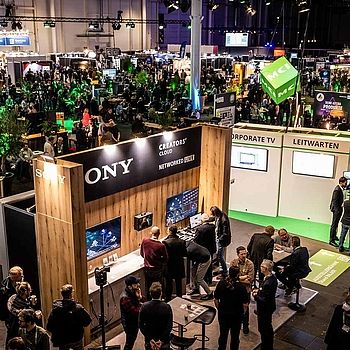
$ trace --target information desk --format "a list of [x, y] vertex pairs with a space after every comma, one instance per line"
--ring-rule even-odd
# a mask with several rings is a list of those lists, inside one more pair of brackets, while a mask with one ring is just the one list
[[183, 331], [184, 327], [193, 321], [199, 316], [209, 309], [202, 305], [197, 304], [190, 300], [187, 300], [177, 297], [168, 302], [171, 307], [173, 315], [173, 322], [179, 325], [179, 336], [183, 338]]
[[[119, 258], [117, 262], [110, 266], [110, 272], [107, 273], [107, 278], [108, 284], [104, 287], [105, 313], [108, 323], [107, 327], [112, 324], [119, 323], [121, 318], [119, 300], [120, 295], [125, 288], [125, 277], [131, 274], [140, 278], [141, 289], [144, 291], [144, 273], [143, 271], [144, 261], [140, 254], [139, 250], [138, 250]], [[98, 320], [97, 318], [100, 313], [99, 290], [99, 286], [96, 285], [95, 280], [95, 276], [91, 275], [88, 280], [90, 307], [90, 313], [93, 319], [92, 324], [92, 333], [94, 333], [95, 327], [98, 326]]]

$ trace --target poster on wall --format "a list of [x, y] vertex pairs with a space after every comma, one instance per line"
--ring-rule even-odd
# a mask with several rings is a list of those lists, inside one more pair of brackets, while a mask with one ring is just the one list
[[348, 118], [350, 111], [350, 93], [342, 93], [326, 91], [319, 91], [315, 90], [314, 112], [314, 116], [325, 118], [329, 117], [336, 118], [340, 120], [345, 117]]
[[198, 127], [160, 134], [152, 137], [136, 139], [133, 141], [120, 144], [107, 146], [71, 155], [64, 156], [59, 158], [68, 161], [83, 164], [85, 201], [88, 202], [125, 190], [172, 175], [200, 166], [201, 144], [201, 126]]
[[235, 108], [236, 100], [236, 95], [235, 91], [230, 93], [226, 93], [216, 94], [214, 97], [214, 115], [216, 118], [220, 118], [221, 120], [220, 124], [224, 126], [230, 126], [234, 125]]

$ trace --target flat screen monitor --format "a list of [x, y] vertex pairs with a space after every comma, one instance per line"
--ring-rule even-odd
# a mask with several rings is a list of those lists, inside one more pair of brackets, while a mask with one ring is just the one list
[[314, 176], [319, 177], [330, 178], [334, 178], [334, 168], [335, 156], [330, 154], [316, 153], [296, 151], [293, 151], [292, 173], [296, 174]]
[[202, 219], [201, 221], [202, 213], [199, 213], [190, 217], [190, 228], [193, 229], [202, 224]]
[[199, 188], [193, 188], [195, 189], [188, 190], [167, 199], [166, 204], [166, 225], [169, 226], [173, 224], [197, 214], [198, 210]]
[[345, 171], [344, 170], [343, 175], [347, 180], [347, 185], [346, 190], [350, 190], [350, 171]]
[[92, 227], [86, 229], [86, 239], [87, 259], [88, 261], [113, 250], [120, 247], [121, 239], [121, 219], [122, 218], [118, 217], [111, 220], [102, 223]]
[[248, 33], [226, 33], [225, 44], [226, 47], [248, 47], [248, 43], [249, 35]]
[[104, 77], [108, 76], [109, 78], [114, 79], [116, 76], [116, 69], [114, 68], [110, 68], [112, 69], [103, 69], [103, 75]]
[[239, 146], [232, 146], [231, 162], [231, 166], [233, 167], [247, 169], [262, 171], [267, 171], [268, 159], [268, 149]]

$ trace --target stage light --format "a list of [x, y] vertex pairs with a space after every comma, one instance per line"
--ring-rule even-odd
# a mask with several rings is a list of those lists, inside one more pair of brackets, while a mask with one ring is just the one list
[[310, 11], [310, 7], [307, 0], [297, 0], [297, 5], [299, 8], [299, 13], [307, 12]]
[[112, 25], [113, 30], [120, 30], [121, 28], [121, 24], [118, 22], [113, 22]]
[[256, 10], [253, 8], [251, 4], [250, 4], [246, 6], [246, 13], [251, 16], [254, 16], [256, 14]]
[[135, 27], [135, 23], [133, 22], [127, 22], [126, 24], [126, 28], [134, 29]]
[[8, 26], [8, 22], [5, 20], [1, 20], [0, 22], [0, 26], [4, 28]]
[[13, 21], [12, 22], [11, 26], [12, 30], [22, 30], [22, 23], [18, 21], [19, 22]]
[[99, 29], [99, 22], [97, 21], [91, 21], [89, 24], [88, 28], [91, 30], [94, 30]]
[[46, 21], [43, 23], [44, 28], [54, 28], [55, 26], [55, 22], [50, 20]]
[[121, 10], [120, 9], [117, 13], [117, 21], [121, 21], [122, 19], [122, 15], [123, 11]]
[[272, 3], [271, 2], [270, 0], [265, 0], [265, 5], [268, 6]]
[[219, 4], [215, 4], [215, 2], [211, 0], [211, 1], [208, 2], [208, 9], [212, 11], [216, 10], [219, 6]]

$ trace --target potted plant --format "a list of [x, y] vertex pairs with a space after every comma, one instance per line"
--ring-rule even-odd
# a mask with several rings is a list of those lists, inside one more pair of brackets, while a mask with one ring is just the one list
[[8, 189], [11, 185], [14, 173], [10, 171], [6, 167], [6, 158], [9, 158], [13, 156], [17, 156], [22, 146], [22, 136], [26, 133], [27, 129], [27, 123], [22, 121], [18, 121], [19, 115], [15, 110], [2, 107], [0, 110], [0, 154], [1, 160], [0, 171], [1, 191], [0, 195], [2, 197], [10, 192]]

